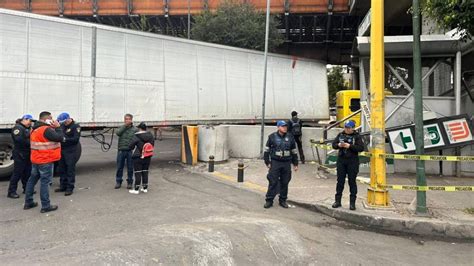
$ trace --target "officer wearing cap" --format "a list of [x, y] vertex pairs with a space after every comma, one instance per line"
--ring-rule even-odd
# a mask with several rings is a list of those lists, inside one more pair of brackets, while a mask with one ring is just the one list
[[[288, 185], [291, 179], [291, 164], [295, 165], [293, 170], [298, 171], [298, 158], [296, 144], [294, 137], [291, 134], [287, 133], [288, 129], [288, 124], [284, 121], [278, 121], [277, 124], [278, 131], [269, 135], [266, 145], [264, 155], [264, 160], [269, 170], [267, 177], [269, 184], [266, 196], [266, 202], [263, 208], [269, 208], [273, 206], [273, 200], [279, 192], [279, 205], [285, 208], [289, 208], [286, 202], [288, 191]], [[279, 187], [281, 191], [277, 191]]]
[[14, 165], [14, 169], [13, 174], [10, 180], [7, 197], [9, 198], [16, 199], [20, 197], [17, 193], [18, 182], [21, 180], [23, 188], [23, 194], [25, 191], [26, 185], [31, 172], [30, 147], [30, 132], [31, 126], [34, 121], [33, 117], [29, 114], [25, 114], [24, 116], [16, 121], [16, 125], [12, 129], [11, 134], [14, 144], [13, 155]]
[[64, 135], [64, 138], [61, 144], [61, 159], [59, 163], [58, 168], [60, 176], [60, 187], [54, 191], [57, 192], [64, 192], [65, 196], [69, 196], [73, 194], [75, 183], [75, 171], [77, 159], [77, 152], [79, 141], [80, 141], [81, 131], [80, 125], [73, 120], [68, 113], [61, 113], [57, 119], [61, 125], [61, 129]]
[[341, 200], [346, 177], [347, 175], [350, 191], [350, 210], [356, 210], [355, 204], [357, 196], [357, 189], [356, 178], [359, 171], [359, 162], [358, 153], [364, 151], [364, 145], [360, 136], [356, 130], [355, 132], [355, 123], [352, 119], [345, 123], [344, 131], [338, 134], [331, 146], [338, 151], [337, 166], [337, 181], [335, 201], [332, 207], [337, 208], [341, 207]]

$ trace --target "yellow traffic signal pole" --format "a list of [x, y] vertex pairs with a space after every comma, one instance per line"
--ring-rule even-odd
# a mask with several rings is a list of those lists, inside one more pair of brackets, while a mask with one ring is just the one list
[[371, 0], [371, 18], [370, 47], [370, 84], [371, 128], [371, 139], [370, 150], [372, 153], [370, 168], [371, 178], [370, 186], [367, 197], [368, 204], [375, 207], [377, 206], [381, 207], [388, 206], [389, 198], [387, 189], [381, 189], [379, 185], [386, 185], [386, 168], [385, 159], [379, 155], [385, 153], [385, 112], [384, 99], [385, 77], [384, 54], [384, 0]]

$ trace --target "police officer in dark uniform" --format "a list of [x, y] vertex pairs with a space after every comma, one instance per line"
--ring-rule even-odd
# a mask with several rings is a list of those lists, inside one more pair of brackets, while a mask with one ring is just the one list
[[[278, 121], [277, 125], [278, 131], [269, 135], [264, 154], [264, 160], [269, 170], [267, 177], [269, 184], [266, 196], [266, 202], [263, 208], [269, 208], [273, 206], [273, 200], [279, 192], [279, 205], [285, 208], [289, 208], [286, 202], [288, 191], [288, 185], [291, 179], [291, 164], [295, 165], [293, 170], [298, 171], [298, 158], [296, 144], [294, 137], [291, 134], [287, 133], [288, 129], [288, 124], [284, 121]], [[279, 187], [281, 191], [277, 191]]]
[[13, 139], [14, 145], [13, 155], [14, 165], [14, 169], [13, 174], [10, 180], [7, 197], [15, 199], [19, 198], [19, 195], [17, 193], [18, 182], [21, 180], [23, 188], [23, 193], [24, 193], [28, 179], [31, 173], [30, 146], [30, 130], [31, 126], [34, 121], [32, 115], [26, 114], [21, 118], [16, 121], [16, 125], [12, 129], [11, 134]]
[[63, 142], [61, 144], [61, 159], [58, 167], [60, 175], [60, 187], [54, 191], [57, 192], [65, 192], [65, 196], [69, 196], [73, 194], [73, 192], [75, 185], [75, 171], [77, 159], [77, 150], [81, 134], [81, 130], [80, 125], [73, 120], [68, 113], [61, 113], [57, 119], [61, 124], [61, 128], [63, 132], [64, 136]]
[[356, 178], [359, 171], [359, 162], [358, 153], [364, 151], [364, 145], [360, 136], [355, 130], [355, 122], [351, 120], [345, 123], [345, 127], [343, 132], [339, 133], [332, 143], [332, 147], [339, 150], [337, 162], [337, 181], [335, 201], [332, 207], [337, 208], [341, 207], [341, 200], [346, 177], [347, 175], [350, 189], [350, 210], [356, 210], [355, 204], [357, 196], [357, 189]]
[[291, 115], [292, 117], [288, 122], [288, 132], [289, 132], [294, 136], [298, 149], [299, 153], [299, 157], [301, 161], [302, 164], [305, 164], [305, 158], [303, 150], [302, 141], [302, 129], [303, 125], [302, 120], [298, 118], [298, 114], [296, 111], [292, 111]]

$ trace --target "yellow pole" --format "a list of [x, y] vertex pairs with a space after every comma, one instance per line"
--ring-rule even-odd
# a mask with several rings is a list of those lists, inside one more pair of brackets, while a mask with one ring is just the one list
[[378, 155], [385, 153], [385, 120], [384, 91], [385, 85], [384, 52], [384, 0], [371, 0], [371, 26], [370, 41], [371, 45], [370, 49], [370, 81], [371, 127], [371, 144], [370, 149], [373, 155], [371, 159], [371, 183], [367, 196], [368, 204], [372, 206], [388, 206], [389, 200], [388, 191], [379, 187], [386, 184], [386, 168], [385, 159]]

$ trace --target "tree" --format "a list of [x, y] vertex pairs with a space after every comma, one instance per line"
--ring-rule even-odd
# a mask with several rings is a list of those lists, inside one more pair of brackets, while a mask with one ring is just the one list
[[423, 14], [424, 14], [436, 21], [441, 28], [452, 29], [458, 28], [458, 33], [460, 33], [463, 40], [471, 39], [474, 34], [474, 0], [423, 0]]
[[[226, 1], [219, 6], [216, 12], [205, 11], [196, 17], [191, 31], [192, 39], [208, 42], [256, 50], [264, 50], [265, 38], [265, 22], [266, 20], [265, 13], [259, 12], [250, 3], [240, 3], [233, 1]], [[270, 22], [269, 41], [269, 50], [271, 51], [278, 46], [283, 43], [283, 37], [277, 30], [278, 20], [275, 16], [271, 16]]]
[[327, 73], [328, 82], [329, 100], [330, 106], [334, 106], [336, 101], [336, 93], [339, 91], [349, 89], [346, 84], [344, 80], [343, 73], [343, 68], [340, 66], [335, 66], [329, 69], [328, 70], [328, 75]]

